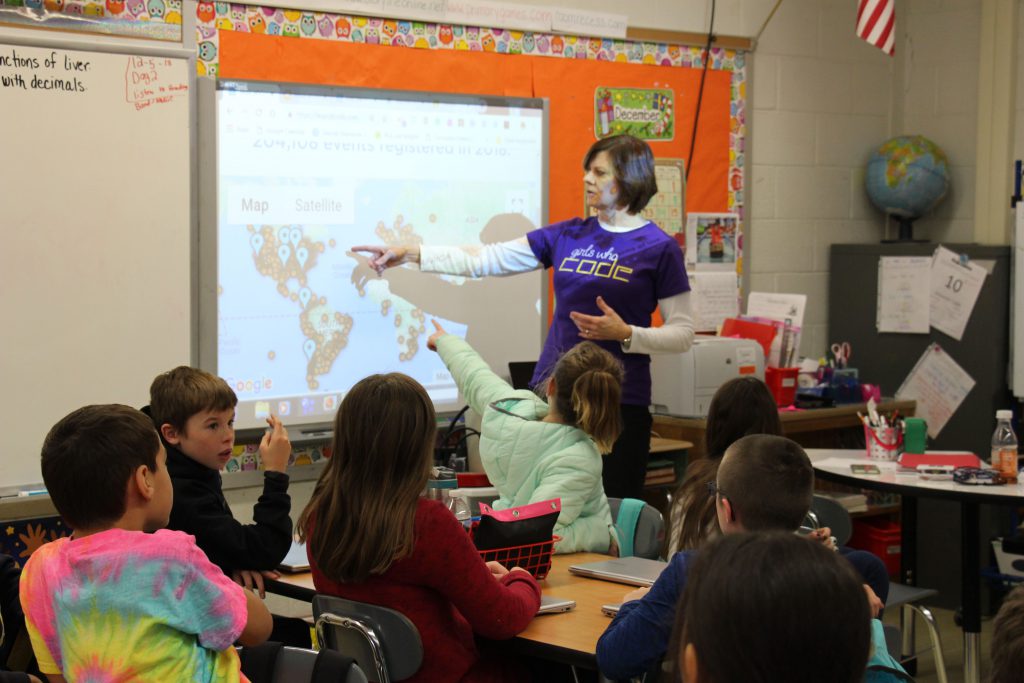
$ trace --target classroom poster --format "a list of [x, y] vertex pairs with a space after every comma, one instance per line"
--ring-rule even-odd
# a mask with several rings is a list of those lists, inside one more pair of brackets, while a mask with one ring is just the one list
[[594, 106], [594, 127], [596, 138], [602, 138], [622, 134], [628, 134], [641, 139], [650, 140], [672, 140], [675, 132], [675, 101], [674, 92], [669, 88], [642, 89], [626, 88], [600, 87], [595, 91]]
[[896, 393], [896, 398], [900, 400], [916, 400], [916, 416], [926, 419], [928, 436], [936, 439], [950, 419], [973, 388], [976, 382], [957, 362], [936, 343], [932, 343], [925, 350]]
[[960, 342], [988, 272], [982, 266], [967, 259], [940, 245], [935, 251], [931, 269], [930, 325]]
[[687, 262], [698, 271], [720, 271], [736, 272], [741, 249], [739, 222], [739, 215], [731, 213], [687, 213]]

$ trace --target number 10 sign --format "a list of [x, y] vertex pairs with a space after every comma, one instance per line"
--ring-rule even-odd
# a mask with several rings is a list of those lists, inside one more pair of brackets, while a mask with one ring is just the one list
[[982, 266], [962, 259], [954, 252], [940, 245], [934, 254], [931, 273], [930, 322], [931, 326], [960, 341], [985, 279], [988, 273]]

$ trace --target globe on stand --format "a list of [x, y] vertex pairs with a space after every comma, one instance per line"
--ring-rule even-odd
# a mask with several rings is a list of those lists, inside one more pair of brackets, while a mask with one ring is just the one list
[[931, 211], [947, 195], [950, 185], [949, 165], [946, 155], [934, 142], [920, 135], [911, 135], [891, 138], [873, 152], [867, 164], [865, 178], [865, 189], [874, 206], [899, 221], [899, 241], [913, 241], [913, 221]]

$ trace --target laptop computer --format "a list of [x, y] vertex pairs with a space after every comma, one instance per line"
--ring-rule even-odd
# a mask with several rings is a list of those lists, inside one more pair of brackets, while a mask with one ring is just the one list
[[292, 573], [296, 573], [305, 572], [310, 570], [310, 566], [307, 555], [305, 545], [293, 540], [290, 548], [287, 554], [279, 565], [279, 569], [285, 572]]
[[530, 383], [537, 363], [533, 361], [527, 361], [519, 362], [511, 361], [508, 365], [511, 383], [514, 389], [531, 389]]
[[667, 562], [636, 557], [631, 556], [569, 566], [569, 572], [575, 575], [638, 586], [651, 586], [667, 565]]
[[536, 614], [549, 614], [566, 612], [576, 608], [576, 600], [564, 599], [553, 596], [546, 595], [542, 595], [540, 606]]

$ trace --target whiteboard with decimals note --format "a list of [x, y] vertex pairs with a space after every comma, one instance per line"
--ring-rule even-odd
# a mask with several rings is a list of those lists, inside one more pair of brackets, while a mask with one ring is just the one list
[[146, 404], [150, 382], [157, 373], [191, 360], [193, 196], [194, 61], [179, 49], [131, 46], [140, 54], [126, 54], [123, 46], [75, 42], [55, 42], [45, 34], [41, 37], [0, 36], [0, 110], [5, 129], [0, 138], [0, 362], [0, 488], [40, 483], [39, 449], [49, 428], [69, 411], [90, 403]]

